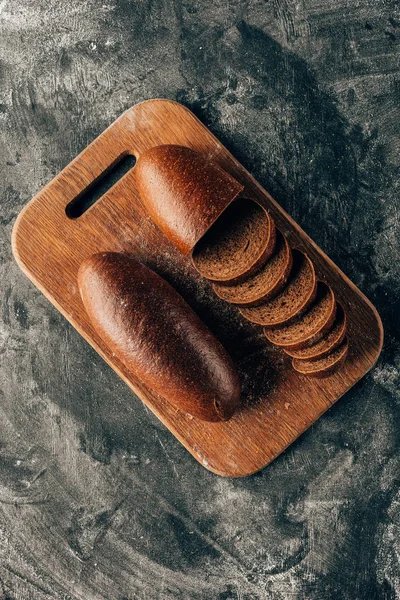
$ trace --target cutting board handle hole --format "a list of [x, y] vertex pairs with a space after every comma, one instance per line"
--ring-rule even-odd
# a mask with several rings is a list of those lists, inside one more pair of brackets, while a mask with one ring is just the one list
[[125, 153], [115, 161], [92, 182], [75, 198], [67, 205], [65, 211], [67, 216], [71, 219], [76, 219], [81, 216], [103, 196], [126, 174], [131, 170], [137, 161], [133, 155]]

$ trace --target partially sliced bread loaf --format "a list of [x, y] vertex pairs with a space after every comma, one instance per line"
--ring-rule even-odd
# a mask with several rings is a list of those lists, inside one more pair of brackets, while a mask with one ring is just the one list
[[319, 377], [324, 377], [338, 370], [343, 364], [346, 359], [348, 352], [348, 343], [346, 338], [341, 345], [335, 350], [326, 356], [326, 357], [315, 360], [308, 360], [292, 359], [293, 368], [300, 373], [308, 376]]
[[274, 222], [268, 212], [253, 200], [241, 198], [231, 203], [196, 245], [192, 255], [194, 265], [201, 275], [212, 281], [236, 283], [242, 281], [255, 272], [266, 262], [272, 253], [275, 245], [276, 234]]
[[255, 306], [262, 303], [276, 295], [282, 288], [288, 279], [292, 266], [292, 252], [285, 237], [277, 229], [276, 236], [276, 242], [273, 254], [261, 269], [243, 282], [235, 285], [226, 285], [218, 283], [214, 283], [213, 287], [216, 294], [221, 298], [233, 304], [243, 306]]
[[336, 310], [336, 304], [334, 295], [331, 289], [323, 282], [318, 282], [316, 299], [307, 312], [290, 324], [276, 328], [264, 329], [265, 335], [270, 342], [285, 349], [300, 349], [308, 347], [321, 338], [331, 327], [335, 318]]
[[290, 356], [294, 358], [306, 360], [314, 360], [322, 358], [326, 356], [331, 352], [340, 346], [344, 338], [346, 331], [346, 316], [341, 306], [337, 305], [336, 317], [332, 327], [322, 338], [311, 346], [300, 350], [296, 350], [284, 348], [285, 352]]
[[257, 307], [241, 308], [239, 309], [242, 315], [247, 319], [252, 322], [271, 327], [281, 325], [287, 323], [304, 312], [313, 301], [316, 293], [316, 278], [314, 268], [310, 259], [304, 254], [297, 250], [293, 250], [293, 265], [291, 273], [286, 285], [278, 295], [268, 301]]

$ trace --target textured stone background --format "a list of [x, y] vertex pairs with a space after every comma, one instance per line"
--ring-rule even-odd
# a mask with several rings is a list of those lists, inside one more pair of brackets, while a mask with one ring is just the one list
[[[142, 0], [0, 0], [0, 118], [1, 128], [0, 225], [0, 597], [4, 600], [56, 599], [161, 600], [392, 600], [400, 598], [399, 388], [400, 284], [399, 212], [400, 132], [400, 8], [397, 0]], [[10, 239], [13, 220], [28, 200], [128, 106], [152, 96], [177, 99], [190, 107], [376, 304], [387, 330], [384, 351], [375, 369], [275, 462], [256, 476], [240, 480], [224, 480], [206, 472], [145, 408], [20, 272], [11, 256]]]

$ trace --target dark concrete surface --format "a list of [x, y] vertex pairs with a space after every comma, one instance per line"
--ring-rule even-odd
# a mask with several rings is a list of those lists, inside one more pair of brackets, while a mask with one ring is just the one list
[[[0, 336], [0, 597], [4, 600], [56, 599], [159, 600], [394, 600], [400, 598], [400, 495], [399, 491], [400, 309], [399, 187], [400, 143], [400, 5], [394, 0], [221, 0], [211, 1], [135, 0], [0, 0], [0, 114], [1, 132], [0, 269], [1, 303]], [[10, 235], [15, 216], [35, 193], [126, 108], [151, 96], [177, 99], [191, 108], [375, 303], [383, 318], [386, 334], [384, 350], [376, 368], [274, 463], [255, 476], [239, 480], [224, 480], [205, 471], [125, 386], [21, 273], [11, 256]]]

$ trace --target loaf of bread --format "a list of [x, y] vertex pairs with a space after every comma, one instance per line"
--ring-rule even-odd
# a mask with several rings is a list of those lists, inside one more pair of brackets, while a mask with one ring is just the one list
[[173, 244], [184, 254], [188, 254], [218, 217], [243, 189], [242, 185], [213, 161], [208, 160], [207, 157], [189, 148], [175, 145], [163, 145], [151, 148], [140, 155], [135, 167], [136, 183], [143, 203], [153, 221]]
[[80, 267], [78, 277], [79, 289], [84, 306], [95, 330], [117, 358], [146, 385], [176, 407], [202, 420], [215, 422], [230, 419], [240, 402], [240, 384], [235, 366], [223, 347], [179, 294], [163, 279], [154, 272], [130, 256], [118, 253], [108, 252], [92, 255]]
[[308, 255], [290, 247], [287, 239], [275, 226], [274, 220], [264, 206], [244, 195], [243, 186], [213, 160], [204, 155], [182, 146], [167, 145], [150, 148], [140, 156], [136, 168], [136, 182], [144, 204], [153, 220], [175, 246], [184, 254], [191, 254], [193, 264], [201, 275], [213, 282], [213, 289], [219, 297], [237, 306], [242, 316], [254, 323], [264, 326], [264, 332], [269, 341], [291, 355], [294, 369], [309, 376], [325, 376], [341, 366], [347, 355], [347, 345], [343, 342], [346, 332], [346, 319], [341, 307], [336, 319], [337, 304], [334, 292], [322, 282], [318, 282], [313, 263]]

